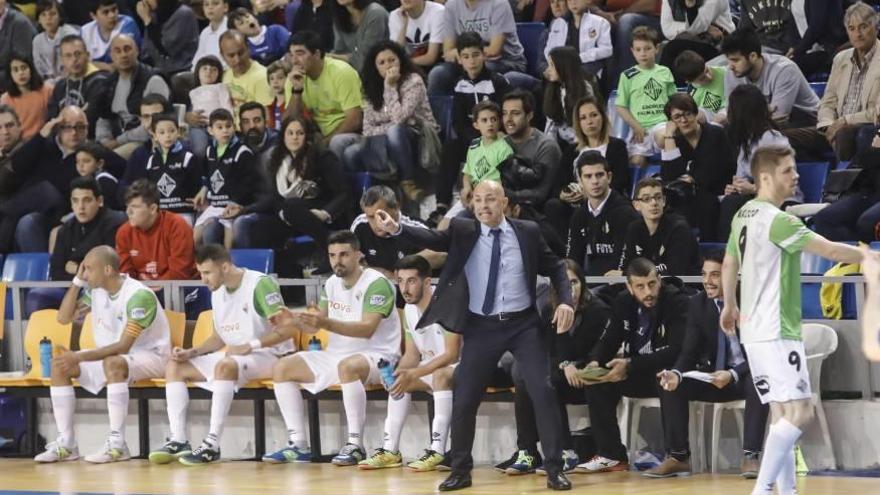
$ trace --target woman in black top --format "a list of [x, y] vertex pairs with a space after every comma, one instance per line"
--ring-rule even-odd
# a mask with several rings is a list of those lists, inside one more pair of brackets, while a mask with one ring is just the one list
[[718, 238], [717, 225], [720, 212], [719, 197], [723, 195], [725, 186], [736, 171], [735, 155], [726, 134], [721, 127], [697, 121], [698, 106], [689, 94], [678, 93], [671, 96], [664, 109], [668, 121], [665, 133], [657, 139], [662, 158], [661, 177], [666, 184], [680, 181], [694, 185], [695, 193], [693, 197], [682, 198], [683, 202], [673, 208], [688, 219], [689, 224], [698, 228], [702, 241], [724, 241]]
[[[570, 259], [564, 259], [568, 279], [571, 286], [572, 296], [576, 303], [574, 323], [567, 332], [551, 335], [550, 324], [547, 328], [547, 342], [551, 359], [550, 376], [558, 396], [558, 402], [555, 406], [560, 408], [564, 434], [563, 453], [564, 469], [573, 469], [577, 462], [574, 452], [566, 408], [567, 403], [581, 404], [585, 403], [583, 388], [584, 384], [576, 375], [577, 368], [582, 368], [589, 360], [589, 353], [610, 323], [612, 310], [603, 301], [591, 293], [585, 282], [584, 273], [578, 263]], [[537, 447], [538, 436], [533, 404], [527, 390], [525, 382], [519, 374], [516, 363], [513, 364], [512, 374], [516, 389], [515, 400], [515, 412], [517, 428], [517, 442], [519, 451], [526, 451], [530, 456], [537, 457]], [[548, 316], [553, 314], [552, 310], [542, 312]], [[537, 407], [555, 407], [550, 404], [544, 404]]]
[[[250, 209], [254, 212], [268, 213], [260, 221], [260, 227], [249, 228], [250, 232], [246, 233], [254, 247], [276, 245], [293, 235], [304, 234], [311, 236], [317, 244], [318, 253], [326, 252], [326, 240], [332, 224], [348, 221], [352, 199], [348, 181], [343, 172], [342, 164], [334, 154], [320, 146], [314, 123], [302, 116], [293, 116], [285, 119], [282, 124], [279, 143], [272, 149], [268, 166], [270, 191]], [[236, 233], [234, 239], [240, 239], [242, 234]]]

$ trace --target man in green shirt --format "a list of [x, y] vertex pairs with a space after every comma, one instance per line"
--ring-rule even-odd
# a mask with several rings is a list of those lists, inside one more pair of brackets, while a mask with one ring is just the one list
[[289, 52], [293, 61], [293, 67], [285, 86], [285, 92], [287, 96], [287, 115], [309, 113], [320, 128], [324, 144], [341, 159], [343, 151], [358, 140], [362, 125], [362, 91], [360, 78], [357, 73], [348, 63], [331, 58], [325, 58], [320, 37], [317, 33], [308, 30], [298, 32], [290, 38]]

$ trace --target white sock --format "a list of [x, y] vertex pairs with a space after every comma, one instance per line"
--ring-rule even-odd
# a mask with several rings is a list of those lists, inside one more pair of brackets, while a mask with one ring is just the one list
[[299, 448], [304, 448], [308, 447], [308, 443], [306, 433], [306, 426], [304, 412], [304, 405], [299, 384], [295, 382], [276, 382], [274, 385], [274, 391], [277, 403], [282, 414], [288, 433], [288, 439], [291, 444]]
[[365, 420], [366, 410], [366, 392], [362, 382], [358, 380], [341, 385], [344, 409], [346, 414], [348, 429], [348, 443], [354, 444], [363, 447], [362, 432]]
[[73, 386], [50, 386], [50, 396], [55, 420], [61, 442], [64, 447], [72, 449], [76, 444], [73, 426], [73, 417], [75, 410], [75, 395]]
[[186, 416], [189, 399], [188, 390], [185, 382], [166, 382], [166, 406], [168, 413], [170, 432], [170, 440], [177, 442], [186, 442], [187, 439], [185, 431], [186, 423]]
[[406, 393], [399, 399], [395, 400], [389, 396], [386, 420], [385, 419], [384, 440], [383, 449], [392, 452], [397, 452], [399, 448], [399, 443], [401, 434], [408, 412], [411, 401], [411, 394]]
[[219, 441], [223, 430], [223, 426], [233, 399], [235, 382], [228, 380], [214, 380], [212, 383], [212, 391], [213, 389], [209, 430], [209, 437], [216, 442], [212, 445], [219, 448]]
[[782, 464], [790, 462], [794, 468], [793, 448], [795, 444], [803, 432], [782, 417], [771, 426], [766, 440], [761, 464], [755, 486], [752, 495], [760, 495], [772, 490], [773, 484], [780, 472], [784, 469]]
[[780, 495], [797, 495], [796, 478], [796, 462], [795, 449], [791, 448], [787, 453], [784, 460], [781, 465], [776, 481], [777, 490]]
[[125, 420], [128, 411], [129, 397], [129, 387], [127, 382], [120, 382], [107, 384], [107, 398], [110, 429], [109, 438], [113, 447], [120, 447], [125, 444], [124, 427]]
[[434, 416], [432, 424], [432, 438], [431, 449], [443, 455], [446, 449], [450, 428], [453, 400], [453, 392], [449, 390], [434, 392]]

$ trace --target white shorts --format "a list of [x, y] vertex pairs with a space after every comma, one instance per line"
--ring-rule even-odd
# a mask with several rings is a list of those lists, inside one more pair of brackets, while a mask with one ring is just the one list
[[[428, 386], [432, 391], [434, 390], [433, 381], [433, 372], [432, 374], [420, 377], [420, 380]], [[431, 361], [430, 360], [426, 361], [419, 362], [419, 367], [424, 365]], [[459, 363], [455, 363], [450, 366], [454, 369]]]
[[809, 399], [812, 395], [803, 342], [799, 340], [776, 339], [776, 340], [744, 344], [748, 357], [751, 375], [762, 403], [776, 402], [781, 403], [797, 400]]
[[[147, 351], [137, 351], [130, 354], [122, 355], [128, 365], [128, 382], [132, 383], [140, 380], [164, 377], [166, 366], [169, 356]], [[105, 386], [107, 382], [102, 361], [89, 361], [79, 363], [80, 374], [77, 380], [82, 388], [93, 394], [97, 394]]]
[[366, 384], [382, 384], [378, 368], [378, 363], [381, 358], [393, 363], [399, 357], [395, 355], [386, 355], [371, 351], [364, 351], [352, 353], [338, 353], [326, 350], [319, 351], [301, 351], [296, 353], [308, 366], [315, 378], [313, 382], [300, 384], [302, 388], [313, 394], [317, 394], [333, 385], [341, 384], [338, 372], [338, 365], [345, 358], [356, 355], [363, 356], [368, 361], [370, 369]]
[[649, 157], [660, 152], [660, 148], [657, 145], [654, 139], [654, 134], [658, 131], [664, 130], [667, 122], [661, 122], [646, 130], [646, 135], [641, 143], [635, 143], [632, 141], [633, 137], [633, 133], [631, 128], [626, 138], [627, 148], [628, 154], [631, 156], [642, 156]]
[[[279, 357], [270, 349], [258, 349], [250, 354], [229, 356], [238, 363], [238, 379], [235, 384], [235, 391], [250, 381], [260, 379], [270, 379], [272, 375], [272, 369]], [[194, 383], [199, 387], [208, 390], [212, 390], [212, 383], [214, 379], [214, 372], [217, 364], [226, 357], [225, 351], [219, 351], [190, 359], [191, 365], [206, 378], [205, 382]]]
[[232, 220], [220, 218], [225, 208], [214, 206], [208, 206], [196, 219], [194, 227], [202, 226], [206, 224], [211, 220], [216, 218], [219, 223], [225, 228], [232, 228]]

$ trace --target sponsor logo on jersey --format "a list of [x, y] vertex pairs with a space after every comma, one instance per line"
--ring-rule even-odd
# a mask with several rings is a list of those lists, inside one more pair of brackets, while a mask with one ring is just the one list
[[328, 301], [328, 305], [330, 309], [337, 311], [345, 312], [346, 313], [351, 312], [352, 308], [351, 305], [335, 301]]
[[382, 295], [373, 295], [370, 297], [369, 304], [372, 306], [380, 306], [384, 304], [386, 300], [386, 296]]
[[138, 307], [139, 308], [133, 308], [131, 311], [131, 318], [136, 319], [141, 319], [146, 317], [146, 310], [147, 309]]
[[271, 306], [283, 304], [283, 300], [281, 296], [278, 292], [272, 292], [265, 295], [264, 299], [266, 303]]

